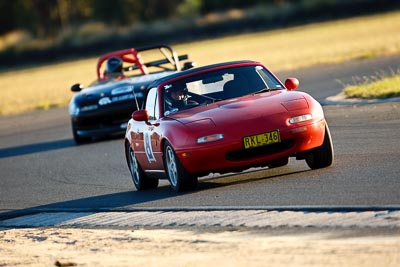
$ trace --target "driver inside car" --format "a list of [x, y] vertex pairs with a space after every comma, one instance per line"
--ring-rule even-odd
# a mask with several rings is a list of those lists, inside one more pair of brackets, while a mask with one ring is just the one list
[[124, 76], [123, 71], [123, 62], [120, 58], [116, 57], [110, 57], [107, 61], [106, 65], [106, 69], [104, 73], [104, 77], [107, 79], [113, 79], [120, 80], [126, 77]]
[[178, 112], [176, 111], [187, 109], [198, 105], [199, 104], [195, 101], [191, 100], [189, 95], [188, 94], [188, 90], [185, 86], [185, 88], [173, 88], [172, 86], [165, 90], [165, 110], [171, 112]]

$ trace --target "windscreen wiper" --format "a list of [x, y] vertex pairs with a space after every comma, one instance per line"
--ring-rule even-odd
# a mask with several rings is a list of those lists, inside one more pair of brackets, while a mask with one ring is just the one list
[[282, 90], [282, 88], [280, 87], [276, 87], [278, 88], [265, 88], [260, 90], [253, 93], [251, 94], [257, 94], [261, 93], [268, 92], [275, 90]]

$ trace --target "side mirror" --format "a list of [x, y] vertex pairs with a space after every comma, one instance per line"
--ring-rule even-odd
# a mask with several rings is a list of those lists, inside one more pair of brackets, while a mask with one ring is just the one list
[[287, 90], [291, 91], [297, 88], [298, 88], [299, 84], [299, 82], [297, 78], [288, 78], [287, 80], [286, 78], [285, 84], [285, 88], [286, 86]]
[[79, 83], [75, 84], [71, 86], [71, 91], [74, 92], [79, 92], [84, 88], [83, 84], [82, 84]]
[[192, 68], [196, 66], [196, 63], [192, 61], [188, 61], [190, 62], [185, 62], [183, 66], [182, 70], [187, 70]]
[[142, 121], [147, 122], [149, 119], [149, 115], [147, 110], [138, 110], [132, 113], [132, 119], [134, 119], [136, 121]]

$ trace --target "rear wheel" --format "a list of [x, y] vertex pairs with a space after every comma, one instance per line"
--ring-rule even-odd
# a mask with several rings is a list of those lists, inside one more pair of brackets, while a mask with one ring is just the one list
[[158, 179], [147, 177], [144, 172], [140, 166], [138, 162], [135, 154], [131, 147], [130, 147], [128, 143], [127, 146], [129, 146], [128, 150], [128, 164], [133, 182], [135, 186], [138, 191], [157, 188], [159, 181]]
[[332, 141], [330, 131], [328, 125], [326, 124], [325, 130], [325, 134], [323, 144], [319, 147], [313, 149], [309, 151], [305, 157], [306, 162], [308, 166], [312, 169], [316, 169], [328, 167], [328, 166], [332, 165], [334, 158], [333, 142]]
[[169, 142], [166, 142], [164, 148], [164, 160], [166, 172], [172, 188], [176, 192], [178, 192], [190, 190], [194, 190], [197, 186], [198, 182], [198, 178], [193, 175], [188, 173], [180, 162], [174, 150]]

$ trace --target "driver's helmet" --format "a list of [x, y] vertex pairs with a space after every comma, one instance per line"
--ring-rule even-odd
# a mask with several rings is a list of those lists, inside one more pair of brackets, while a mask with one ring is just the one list
[[188, 89], [185, 87], [172, 87], [172, 86], [165, 89], [165, 96], [164, 96], [166, 104], [171, 108], [178, 108], [179, 110], [183, 108], [186, 104], [188, 99]]
[[107, 62], [106, 65], [106, 72], [109, 73], [122, 73], [122, 70], [123, 62], [120, 58], [116, 57], [110, 57]]

